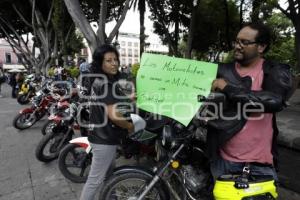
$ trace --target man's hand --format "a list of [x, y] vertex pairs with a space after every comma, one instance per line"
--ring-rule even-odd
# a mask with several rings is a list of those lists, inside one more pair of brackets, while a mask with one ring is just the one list
[[220, 78], [221, 79], [216, 79], [212, 82], [212, 86], [211, 90], [214, 91], [218, 90], [216, 89], [222, 90], [224, 89], [227, 84], [227, 83], [224, 79]]

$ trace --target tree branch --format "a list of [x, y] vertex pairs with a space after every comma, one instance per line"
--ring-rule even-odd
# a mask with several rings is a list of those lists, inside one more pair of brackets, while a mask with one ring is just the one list
[[105, 43], [105, 28], [107, 12], [107, 1], [105, 0], [101, 0], [100, 7], [99, 19], [98, 26], [97, 34], [99, 38], [101, 43]]
[[47, 20], [46, 25], [46, 27], [49, 27], [49, 23], [50, 24], [53, 12], [54, 5], [54, 1], [52, 0], [51, 2], [51, 6], [49, 11]]
[[82, 10], [78, 0], [64, 0], [65, 4], [70, 15], [75, 24], [80, 30], [84, 36], [88, 43], [91, 48], [92, 52], [95, 49], [98, 44], [97, 37], [89, 23], [87, 19]]
[[12, 6], [15, 11], [24, 23], [28, 26], [32, 28], [32, 24], [29, 23], [21, 13], [16, 7], [15, 4], [12, 4]]
[[125, 18], [126, 15], [129, 8], [129, 7], [131, 0], [126, 0], [125, 5], [122, 12], [121, 16], [117, 22], [117, 23], [109, 35], [108, 39], [107, 40], [108, 43], [111, 43], [113, 39], [116, 35]]

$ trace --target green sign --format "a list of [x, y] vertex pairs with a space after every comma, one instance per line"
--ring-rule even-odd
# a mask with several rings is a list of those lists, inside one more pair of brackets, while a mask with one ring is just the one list
[[145, 53], [142, 56], [140, 68], [137, 75], [137, 106], [141, 109], [154, 113], [167, 116], [178, 121], [187, 126], [197, 112], [201, 105], [201, 103], [197, 101], [197, 96], [202, 95], [207, 97], [210, 92], [212, 81], [216, 78], [217, 68], [216, 64], [172, 57], [167, 56]]

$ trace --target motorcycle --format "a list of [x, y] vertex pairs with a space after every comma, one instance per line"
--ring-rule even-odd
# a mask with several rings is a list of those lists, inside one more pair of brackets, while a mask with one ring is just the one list
[[[86, 136], [88, 131], [84, 128], [80, 128], [77, 120], [78, 108], [79, 103], [72, 103], [68, 105], [68, 102], [64, 101], [58, 103], [58, 107], [63, 109], [67, 107], [68, 108], [54, 115], [50, 115], [48, 119], [50, 122], [54, 122], [52, 129], [47, 133], [43, 137], [38, 144], [35, 151], [36, 157], [39, 161], [45, 162], [49, 162], [57, 158], [61, 149], [71, 140], [74, 134], [74, 130], [79, 130], [82, 136]], [[82, 109], [80, 114], [82, 115], [81, 119], [88, 119], [89, 114], [87, 109]]]
[[[86, 137], [80, 137], [72, 140], [62, 149], [59, 155], [58, 162], [59, 168], [61, 172], [65, 177], [73, 182], [78, 183], [84, 183], [87, 179], [87, 178], [92, 160], [92, 149], [90, 144]], [[155, 144], [156, 138], [161, 131], [162, 126], [166, 123], [167, 119], [157, 120], [153, 120], [152, 116], [145, 116], [147, 122], [148, 120], [149, 122], [145, 128], [144, 141], [136, 142], [130, 139], [124, 140], [122, 144], [117, 148], [117, 158], [123, 155], [125, 159], [129, 159], [133, 157], [139, 162], [140, 157], [144, 157], [155, 158], [156, 154], [155, 149]]]
[[27, 129], [33, 125], [42, 118], [48, 113], [48, 109], [53, 103], [57, 101], [49, 92], [48, 88], [43, 88], [45, 89], [40, 90], [33, 99], [32, 102], [32, 106], [28, 108], [25, 108], [19, 111], [19, 114], [14, 118], [13, 122], [13, 126], [18, 129], [21, 130]]
[[[186, 128], [180, 123], [173, 120], [171, 123], [165, 125], [160, 140], [156, 148], [165, 151], [165, 156], [159, 156], [161, 159], [153, 169], [147, 169], [137, 166], [126, 166], [116, 169], [106, 180], [104, 186], [99, 196], [99, 200], [122, 199], [130, 199], [134, 200], [151, 199], [165, 200], [169, 199], [184, 200], [207, 200], [212, 199], [221, 200], [242, 200], [265, 199], [275, 200], [278, 195], [276, 191], [276, 185], [272, 176], [255, 175], [250, 173], [250, 164], [246, 164], [242, 172], [237, 174], [226, 174], [221, 176], [217, 179], [215, 184], [209, 169], [209, 165], [208, 158], [204, 155], [205, 143], [202, 139], [205, 132], [201, 129], [197, 131], [198, 127], [206, 127], [209, 122], [209, 118], [203, 117], [208, 109], [209, 112], [209, 105], [203, 105], [198, 115], [202, 118], [194, 118]], [[218, 93], [210, 95], [208, 98], [200, 97], [199, 100], [219, 103], [225, 101], [225, 95]], [[137, 141], [143, 134], [135, 136]]]
[[17, 97], [17, 102], [22, 105], [27, 104], [29, 103], [31, 99], [35, 96], [36, 88], [38, 84], [35, 82], [35, 78], [34, 75], [28, 75], [25, 79], [21, 86], [20, 90]]
[[[118, 199], [132, 199], [136, 200], [149, 199], [154, 199], [165, 200], [169, 199], [184, 200], [190, 199], [195, 200], [207, 200], [212, 198], [213, 179], [209, 169], [209, 165], [208, 158], [204, 155], [205, 143], [202, 136], [205, 135], [205, 129], [198, 129], [199, 125], [204, 128], [206, 121], [201, 121], [195, 118], [191, 122], [187, 127], [172, 119], [168, 124], [164, 125], [161, 137], [157, 139], [156, 148], [158, 161], [155, 167], [151, 168], [146, 168], [138, 166], [124, 166], [115, 170], [112, 175], [108, 177], [100, 194], [99, 199], [103, 200]], [[214, 99], [218, 101], [225, 98], [224, 95], [219, 94], [209, 98], [210, 100]], [[206, 110], [206, 106], [203, 106], [199, 113], [202, 115]], [[143, 132], [134, 139], [138, 140], [143, 137]], [[203, 97], [202, 99], [208, 100]]]

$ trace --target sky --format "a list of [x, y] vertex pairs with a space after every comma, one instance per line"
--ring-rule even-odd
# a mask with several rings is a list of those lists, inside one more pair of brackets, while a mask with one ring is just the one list
[[[134, 33], [139, 34], [140, 30], [139, 19], [139, 13], [136, 9], [136, 11], [132, 11], [134, 10], [132, 9], [127, 12], [125, 19], [122, 24], [119, 30], [121, 32]], [[147, 40], [149, 42], [154, 42], [155, 40], [155, 43], [160, 42], [159, 36], [157, 34], [153, 33], [153, 24], [149, 18], [150, 13], [148, 9], [147, 8], [145, 15], [145, 22], [144, 20], [145, 28], [145, 33], [149, 36]], [[106, 33], [110, 32], [113, 28], [115, 24], [115, 22], [111, 22], [105, 25], [107, 30]]]

